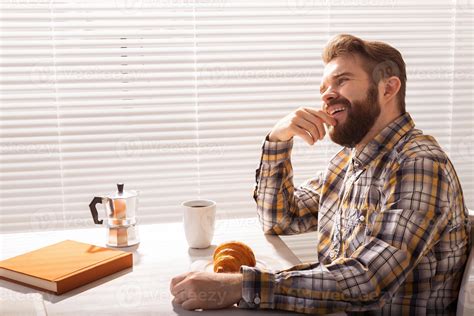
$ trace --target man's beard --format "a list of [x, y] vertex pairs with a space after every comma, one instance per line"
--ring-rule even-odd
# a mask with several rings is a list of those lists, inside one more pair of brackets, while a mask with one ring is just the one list
[[360, 142], [373, 126], [381, 111], [378, 101], [378, 91], [376, 86], [372, 85], [369, 89], [365, 100], [361, 101], [355, 101], [351, 104], [349, 100], [343, 97], [329, 101], [328, 107], [333, 104], [340, 104], [344, 105], [346, 113], [346, 118], [344, 123], [339, 123], [335, 126], [330, 128], [329, 135], [332, 141], [342, 146], [352, 148]]

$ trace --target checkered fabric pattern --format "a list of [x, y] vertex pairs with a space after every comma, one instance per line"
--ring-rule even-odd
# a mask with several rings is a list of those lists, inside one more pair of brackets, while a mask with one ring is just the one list
[[313, 314], [324, 314], [342, 311], [357, 313], [383, 315], [417, 315], [450, 314], [454, 312], [464, 266], [468, 255], [470, 226], [461, 187], [453, 165], [433, 137], [424, 134], [416, 128], [410, 115], [406, 113], [392, 122], [359, 152], [354, 149], [344, 148], [331, 159], [327, 169], [298, 187], [294, 188], [291, 161], [292, 142], [264, 142], [261, 163], [256, 175], [257, 183], [254, 194], [258, 209], [258, 216], [266, 234], [294, 234], [317, 230], [319, 234], [318, 262], [301, 264], [284, 271], [274, 271], [245, 266], [240, 270], [243, 274], [243, 298], [238, 306], [244, 308], [278, 309]]

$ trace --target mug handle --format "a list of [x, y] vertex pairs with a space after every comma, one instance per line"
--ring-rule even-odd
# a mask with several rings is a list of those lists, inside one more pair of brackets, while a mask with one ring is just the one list
[[102, 203], [102, 197], [94, 197], [90, 204], [89, 205], [90, 210], [95, 224], [102, 224], [103, 222], [103, 220], [99, 220], [98, 217], [98, 213], [96, 208], [96, 204], [101, 203]]

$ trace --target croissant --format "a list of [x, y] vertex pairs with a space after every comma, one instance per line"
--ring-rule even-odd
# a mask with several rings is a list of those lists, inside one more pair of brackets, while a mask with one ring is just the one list
[[222, 243], [215, 249], [213, 256], [213, 261], [214, 265], [213, 268], [214, 272], [219, 273], [232, 273], [239, 272], [242, 265], [254, 267], [256, 264], [254, 253], [250, 247], [241, 242], [235, 241], [230, 242]]

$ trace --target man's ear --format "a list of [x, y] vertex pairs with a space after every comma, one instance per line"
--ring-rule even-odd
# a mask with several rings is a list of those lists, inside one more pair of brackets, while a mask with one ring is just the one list
[[381, 96], [382, 101], [384, 104], [392, 100], [397, 94], [400, 89], [401, 85], [401, 82], [399, 78], [395, 76], [390, 77], [382, 80], [381, 83], [382, 87], [381, 88], [382, 91]]

